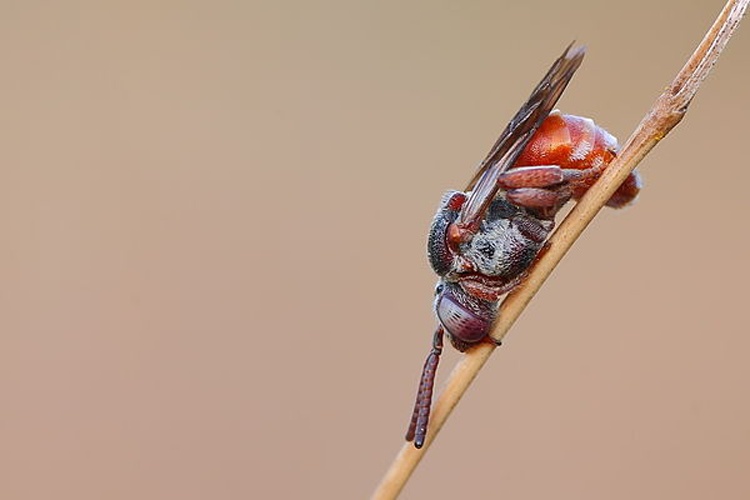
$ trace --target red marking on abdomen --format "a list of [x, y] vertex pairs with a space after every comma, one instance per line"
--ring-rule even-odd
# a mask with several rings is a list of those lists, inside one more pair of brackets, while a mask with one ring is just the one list
[[[587, 171], [581, 178], [571, 182], [574, 198], [580, 198], [599, 177], [608, 164], [614, 159], [619, 147], [616, 138], [597, 125], [590, 119], [573, 115], [564, 115], [555, 110], [545, 120], [530, 141], [515, 163], [515, 167], [529, 166], [556, 165], [563, 169]], [[608, 202], [609, 206], [618, 207], [628, 204], [636, 197], [640, 189], [640, 175], [634, 171]]]

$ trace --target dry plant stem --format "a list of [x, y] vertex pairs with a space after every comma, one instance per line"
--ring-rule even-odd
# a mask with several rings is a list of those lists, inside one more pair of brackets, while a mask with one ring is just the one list
[[[659, 97], [628, 140], [618, 156], [596, 183], [576, 205], [550, 238], [548, 249], [533, 266], [523, 284], [508, 295], [501, 305], [499, 315], [491, 335], [496, 340], [502, 339], [560, 260], [628, 175], [654, 146], [682, 120], [693, 97], [718, 58], [743, 16], [750, 0], [729, 0], [726, 5], [694, 53], [664, 93]], [[417, 449], [410, 443], [405, 443], [371, 498], [378, 500], [396, 498], [448, 417], [495, 348], [490, 343], [483, 343], [472, 349], [458, 362], [433, 410], [427, 439], [423, 448]]]

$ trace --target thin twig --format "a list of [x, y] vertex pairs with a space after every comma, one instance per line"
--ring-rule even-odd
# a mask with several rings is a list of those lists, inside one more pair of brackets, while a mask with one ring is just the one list
[[[599, 179], [580, 200], [550, 238], [548, 250], [538, 259], [522, 285], [508, 295], [501, 305], [499, 316], [490, 335], [497, 340], [502, 339], [558, 263], [615, 191], [647, 153], [680, 122], [699, 87], [710, 71], [741, 20], [750, 0], [729, 0], [700, 44], [670, 85], [657, 100], [625, 144], [618, 156]], [[487, 342], [469, 350], [457, 364], [447, 381], [445, 389], [435, 405], [430, 422], [429, 434], [423, 447], [419, 450], [410, 443], [405, 443], [373, 495], [374, 500], [396, 498], [448, 417], [495, 348]]]

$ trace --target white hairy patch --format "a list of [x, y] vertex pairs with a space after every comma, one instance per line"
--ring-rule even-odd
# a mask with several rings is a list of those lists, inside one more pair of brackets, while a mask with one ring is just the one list
[[596, 136], [596, 126], [592, 119], [586, 118], [581, 118], [584, 124], [584, 128], [581, 139], [575, 146], [571, 152], [571, 160], [578, 161], [585, 159], [593, 150]]

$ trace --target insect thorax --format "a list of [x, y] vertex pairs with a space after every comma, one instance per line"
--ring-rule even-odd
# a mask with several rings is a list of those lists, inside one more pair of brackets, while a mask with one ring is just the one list
[[471, 240], [460, 247], [460, 253], [474, 264], [478, 273], [483, 275], [503, 277], [509, 280], [514, 278], [526, 270], [536, 256], [544, 243], [538, 239], [540, 235], [546, 236], [552, 228], [552, 221], [537, 219], [525, 210], [509, 203], [502, 196], [498, 196], [493, 202], [478, 231]]
[[551, 221], [537, 218], [526, 210], [510, 203], [501, 195], [497, 196], [488, 209], [477, 232], [470, 240], [459, 247], [457, 254], [449, 250], [446, 241], [446, 231], [449, 225], [455, 221], [459, 212], [451, 206], [451, 199], [461, 193], [449, 191], [444, 196], [433, 221], [428, 240], [428, 254], [431, 265], [437, 274], [450, 280], [463, 272], [459, 260], [469, 261], [477, 274], [511, 280], [526, 270], [541, 248], [544, 239], [555, 224]]

